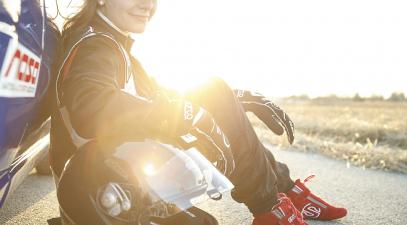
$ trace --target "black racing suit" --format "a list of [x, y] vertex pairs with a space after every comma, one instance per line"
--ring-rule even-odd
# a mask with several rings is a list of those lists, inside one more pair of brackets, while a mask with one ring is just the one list
[[[164, 92], [173, 95], [173, 93], [161, 87], [153, 80], [147, 76], [135, 58], [131, 58], [137, 96], [130, 95], [122, 90], [126, 79], [123, 75], [123, 60], [115, 46], [105, 38], [94, 38], [77, 46], [75, 56], [71, 58], [69, 69], [57, 85], [63, 92], [61, 98], [70, 115], [72, 126], [82, 137], [98, 137], [120, 141], [135, 139], [142, 137], [154, 137], [158, 134], [156, 109], [153, 97], [157, 91]], [[237, 201], [246, 204], [253, 214], [261, 213], [269, 210], [276, 202], [277, 192], [286, 192], [294, 185], [289, 176], [289, 171], [286, 165], [276, 161], [270, 151], [265, 148], [258, 138], [243, 108], [229, 86], [220, 79], [214, 78], [201, 87], [187, 94], [187, 98], [194, 103], [200, 105], [210, 112], [229, 139], [237, 168], [229, 178], [235, 186], [231, 196]], [[50, 159], [52, 168], [56, 176], [60, 175], [66, 162], [73, 154], [77, 148], [74, 144], [69, 133], [62, 120], [56, 104], [52, 116], [51, 141]], [[95, 16], [90, 25], [94, 30], [109, 33], [119, 42], [128, 53], [133, 42], [130, 38], [115, 30], [99, 17]], [[64, 47], [64, 56], [82, 34], [82, 32], [72, 33], [71, 41]]]

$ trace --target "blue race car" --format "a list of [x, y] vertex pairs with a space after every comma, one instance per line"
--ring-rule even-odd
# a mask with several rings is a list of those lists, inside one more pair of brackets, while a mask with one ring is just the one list
[[48, 172], [47, 156], [49, 147], [50, 111], [52, 99], [51, 86], [52, 81], [51, 77], [52, 63], [56, 56], [56, 52], [59, 35], [58, 29], [47, 18], [44, 0], [0, 0], [0, 208], [8, 197], [35, 166], [37, 171], [44, 173]]

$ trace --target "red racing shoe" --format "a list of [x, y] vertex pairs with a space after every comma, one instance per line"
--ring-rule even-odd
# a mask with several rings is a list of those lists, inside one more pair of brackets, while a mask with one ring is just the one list
[[308, 225], [303, 219], [303, 217], [299, 211], [296, 208], [291, 201], [285, 194], [279, 193], [278, 196], [278, 203], [273, 207], [271, 211], [263, 214], [255, 215], [252, 225]]
[[295, 181], [295, 185], [287, 194], [295, 206], [301, 213], [305, 219], [321, 220], [325, 221], [338, 219], [343, 217], [347, 215], [347, 210], [344, 208], [338, 208], [331, 205], [326, 202], [312, 193], [304, 184], [311, 179], [315, 177], [315, 175], [311, 175], [302, 182], [299, 179]]

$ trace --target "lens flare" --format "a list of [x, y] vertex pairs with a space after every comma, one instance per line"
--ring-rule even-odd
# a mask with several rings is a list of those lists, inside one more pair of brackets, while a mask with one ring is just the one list
[[145, 165], [143, 170], [145, 174], [145, 175], [149, 176], [153, 176], [156, 172], [154, 165], [150, 163], [149, 163]]

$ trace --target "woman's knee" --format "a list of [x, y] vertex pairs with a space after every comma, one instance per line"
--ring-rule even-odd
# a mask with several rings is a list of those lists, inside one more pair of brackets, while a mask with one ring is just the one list
[[222, 79], [218, 77], [212, 77], [203, 84], [197, 88], [187, 93], [186, 97], [190, 100], [206, 107], [214, 105], [225, 104], [225, 100], [229, 102], [231, 98], [234, 98], [234, 94], [233, 91], [227, 83]]
[[220, 92], [227, 92], [228, 94], [231, 93], [233, 94], [233, 90], [231, 88], [222, 78], [218, 77], [211, 77], [208, 81], [208, 85], [213, 89]]
[[204, 91], [202, 92], [205, 97], [205, 98], [209, 98], [214, 100], [222, 104], [229, 104], [232, 102], [236, 102], [234, 93], [230, 86], [221, 78], [217, 77], [213, 77], [208, 80], [204, 86]]

